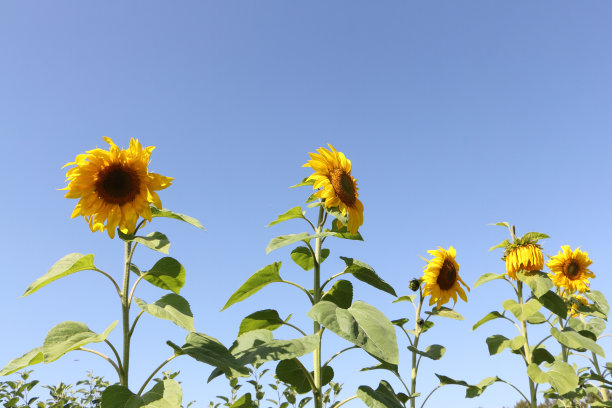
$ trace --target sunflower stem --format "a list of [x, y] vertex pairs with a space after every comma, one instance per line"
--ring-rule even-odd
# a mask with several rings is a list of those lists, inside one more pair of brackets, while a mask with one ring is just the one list
[[[595, 369], [597, 373], [600, 377], [603, 377], [598, 361], [596, 354], [593, 351], [592, 354], [593, 359], [592, 361]], [[608, 391], [606, 387], [605, 389], [605, 383], [601, 381], [601, 387], [599, 387], [599, 388], [602, 398], [603, 401], [608, 401]]]
[[[525, 355], [526, 364], [529, 366], [532, 362], [532, 358], [528, 340], [527, 327], [525, 320], [522, 320], [521, 323], [522, 334], [525, 339], [525, 343], [523, 347]], [[531, 399], [530, 404], [531, 408], [537, 408], [537, 396], [535, 384], [529, 377], [530, 395]], [[519, 303], [522, 307], [524, 303], [523, 296], [523, 282], [517, 279], [517, 290]]]
[[[414, 350], [417, 349], [420, 336], [421, 332], [420, 320], [420, 315], [423, 303], [423, 296], [422, 287], [419, 290], [419, 302], [416, 308], [415, 313], [415, 335], [413, 344]], [[410, 394], [413, 395], [416, 393], [416, 384], [418, 368], [417, 355], [416, 351], [413, 351], [412, 352], [412, 359], [411, 382], [411, 389]], [[416, 408], [416, 403], [415, 398], [410, 398], [410, 404], [411, 408]]]
[[[320, 337], [316, 348], [313, 353], [314, 379], [313, 377], [314, 382], [313, 397], [314, 395], [315, 408], [322, 408], [323, 406], [321, 387], [321, 340], [322, 334], [320, 324], [316, 321], [314, 321], [313, 329], [314, 333]], [[320, 265], [322, 240], [320, 236], [315, 239], [314, 258], [314, 282], [313, 305], [316, 305], [321, 299], [321, 294]], [[316, 230], [316, 234], [321, 233], [325, 220], [325, 212], [322, 206], [319, 209], [318, 221]]]
[[129, 365], [130, 343], [130, 323], [129, 319], [130, 299], [129, 293], [130, 289], [129, 284], [131, 260], [134, 252], [131, 242], [125, 242], [125, 264], [123, 280], [123, 289], [121, 293], [122, 307], [123, 339], [123, 343], [122, 374], [120, 378], [121, 385], [128, 387]]

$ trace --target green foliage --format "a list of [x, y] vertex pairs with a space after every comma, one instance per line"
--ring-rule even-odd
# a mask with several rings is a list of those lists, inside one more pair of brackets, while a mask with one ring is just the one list
[[143, 245], [153, 250], [167, 254], [169, 251], [170, 243], [166, 235], [160, 232], [154, 232], [144, 236], [127, 235], [118, 230], [118, 234], [119, 238], [126, 242], [135, 242]]
[[186, 272], [183, 266], [175, 259], [171, 257], [163, 257], [155, 263], [155, 265], [148, 271], [141, 273], [135, 265], [131, 264], [131, 269], [139, 275], [142, 275], [142, 278], [155, 286], [165, 290], [170, 290], [177, 294], [178, 294], [185, 284], [185, 280]]
[[188, 331], [195, 332], [193, 315], [191, 311], [189, 303], [184, 298], [177, 294], [172, 293], [165, 295], [154, 303], [148, 304], [144, 301], [138, 298], [134, 298], [134, 302], [145, 312], [153, 316], [161, 319], [168, 320], [180, 327]]
[[392, 287], [378, 276], [372, 267], [358, 260], [351, 258], [341, 256], [340, 258], [345, 262], [346, 266], [344, 273], [352, 274], [355, 278], [376, 288], [397, 297], [397, 295]]
[[56, 280], [76, 272], [87, 270], [97, 270], [93, 263], [94, 258], [94, 254], [85, 255], [78, 253], [73, 253], [68, 255], [67, 255], [55, 263], [46, 274], [39, 278], [31, 284], [28, 287], [22, 296], [26, 296], [31, 294], [43, 287]]
[[444, 354], [446, 350], [443, 346], [435, 344], [429, 346], [423, 351], [417, 349], [413, 346], [408, 346], [408, 349], [422, 356], [429, 358], [433, 360], [437, 360], [441, 359]]
[[67, 321], [57, 325], [50, 330], [44, 341], [42, 349], [44, 362], [49, 363], [56, 360], [67, 352], [77, 349], [87, 344], [91, 343], [104, 341], [117, 324], [117, 321], [113, 322], [104, 332], [98, 334], [90, 330], [85, 324], [78, 322]]
[[[303, 246], [299, 246], [292, 251], [290, 255], [292, 260], [303, 269], [306, 271], [312, 270], [314, 267], [314, 262], [312, 254], [309, 248]], [[321, 251], [321, 255], [320, 264], [330, 255], [330, 250], [324, 247]]]
[[390, 384], [384, 380], [379, 382], [379, 385], [375, 391], [370, 386], [360, 386], [357, 391], [357, 396], [370, 408], [404, 408], [404, 404], [398, 397]]
[[534, 382], [539, 384], [548, 383], [560, 394], [564, 394], [576, 389], [578, 386], [579, 380], [573, 368], [567, 363], [556, 361], [552, 365], [549, 371], [547, 372], [542, 371], [537, 364], [530, 364], [527, 369], [527, 373]]
[[[298, 394], [303, 394], [311, 391], [311, 386], [303, 366], [297, 359], [291, 359], [289, 360], [284, 360], [279, 362], [276, 368], [276, 376], [281, 381], [292, 386]], [[329, 366], [324, 366], [322, 369], [322, 381], [321, 385], [324, 386], [330, 383], [334, 376], [334, 370]], [[309, 375], [311, 379], [315, 372], [310, 372]]]
[[152, 217], [163, 217], [170, 218], [182, 221], [199, 228], [205, 230], [201, 223], [196, 219], [190, 216], [184, 214], [176, 213], [170, 210], [166, 209], [158, 209], [152, 205], [151, 206]]
[[329, 301], [335, 303], [339, 308], [347, 309], [351, 306], [353, 298], [353, 287], [350, 281], [343, 280], [339, 280], [323, 295], [322, 300], [325, 301]]
[[238, 335], [239, 336], [245, 333], [253, 330], [264, 329], [274, 331], [284, 323], [276, 310], [269, 309], [265, 309], [253, 313], [243, 319], [240, 325]]
[[304, 212], [302, 208], [303, 207], [298, 206], [292, 208], [283, 214], [282, 214], [278, 216], [277, 220], [271, 222], [267, 225], [268, 227], [279, 223], [287, 220], [299, 218], [304, 218]]
[[274, 282], [282, 282], [279, 272], [281, 266], [281, 262], [275, 262], [259, 270], [254, 274], [233, 294], [231, 296], [225, 305], [221, 310], [224, 310], [236, 303], [240, 302], [254, 294], [267, 285]]

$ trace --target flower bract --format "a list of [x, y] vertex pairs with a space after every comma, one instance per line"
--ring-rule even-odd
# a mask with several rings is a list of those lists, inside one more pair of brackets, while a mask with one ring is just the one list
[[549, 275], [555, 286], [562, 288], [569, 294], [576, 292], [585, 293], [589, 288], [590, 284], [588, 279], [596, 277], [588, 268], [592, 263], [588, 256], [588, 253], [584, 252], [579, 249], [573, 250], [567, 245], [561, 247], [559, 253], [551, 258], [546, 264], [552, 273]]
[[528, 272], [533, 271], [540, 271], [543, 267], [543, 255], [540, 247], [536, 244], [526, 244], [514, 247], [511, 247], [505, 256], [507, 275], [512, 279], [516, 280], [517, 278], [516, 274], [520, 269]]
[[350, 233], [356, 233], [358, 229], [363, 223], [363, 205], [359, 199], [357, 183], [356, 179], [351, 176], [351, 161], [347, 159], [343, 153], [338, 151], [330, 144], [329, 146], [331, 150], [324, 148], [317, 149], [317, 153], [309, 153], [311, 159], [302, 167], [310, 167], [316, 172], [309, 176], [307, 180], [313, 180], [313, 189], [321, 189], [313, 195], [324, 200], [324, 205], [328, 208], [337, 207], [344, 216], [348, 216], [347, 226]]
[[148, 165], [154, 146], [143, 148], [137, 140], [131, 139], [129, 149], [121, 149], [108, 137], [103, 138], [110, 146], [109, 151], [97, 148], [76, 156], [75, 161], [67, 163], [64, 167], [71, 166], [66, 175], [68, 184], [63, 190], [68, 190], [65, 197], [79, 200], [72, 214], [72, 218], [82, 215], [87, 221], [92, 232], [107, 230], [108, 235], [113, 238], [117, 227], [126, 235], [135, 231], [139, 216], [148, 221], [152, 218], [150, 203], [162, 209], [160, 198], [155, 191], [167, 188], [171, 184], [172, 178], [149, 172]]
[[469, 287], [465, 283], [458, 274], [459, 266], [455, 259], [456, 251], [452, 246], [447, 250], [440, 247], [436, 250], [429, 250], [428, 253], [435, 257], [424, 266], [424, 275], [422, 279], [424, 284], [423, 296], [431, 296], [429, 305], [436, 303], [438, 308], [447, 303], [452, 298], [456, 304], [458, 294], [463, 300], [467, 302], [466, 294], [460, 284], [463, 284], [469, 291]]

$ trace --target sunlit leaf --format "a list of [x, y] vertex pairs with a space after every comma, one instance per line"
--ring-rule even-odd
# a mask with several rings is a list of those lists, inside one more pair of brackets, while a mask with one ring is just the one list
[[282, 280], [279, 274], [279, 270], [281, 266], [281, 262], [276, 262], [261, 269], [251, 276], [230, 298], [221, 310], [225, 310], [232, 305], [241, 301], [249, 297], [270, 283], [283, 281]]
[[158, 209], [152, 205], [151, 207], [152, 217], [163, 217], [175, 219], [182, 221], [197, 227], [204, 230], [204, 228], [200, 222], [196, 219], [187, 215], [176, 213], [170, 210], [166, 209]]
[[22, 296], [23, 297], [31, 294], [50, 283], [56, 280], [76, 272], [86, 270], [95, 270], [96, 268], [93, 263], [94, 259], [94, 254], [85, 255], [78, 253], [73, 253], [65, 256], [53, 265], [46, 274], [39, 278], [31, 284], [28, 287]]

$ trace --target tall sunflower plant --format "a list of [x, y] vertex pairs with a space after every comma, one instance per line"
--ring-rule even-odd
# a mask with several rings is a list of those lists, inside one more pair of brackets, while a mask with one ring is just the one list
[[[117, 373], [118, 381], [103, 392], [101, 401], [102, 407], [120, 408], [125, 407], [181, 406], [182, 392], [179, 383], [171, 379], [161, 380], [145, 392], [150, 382], [163, 366], [183, 352], [174, 345], [168, 358], [164, 358], [147, 379], [132, 391], [130, 377], [131, 339], [141, 317], [147, 315], [166, 320], [190, 332], [195, 332], [194, 319], [188, 301], [178, 294], [185, 284], [186, 269], [175, 258], [163, 256], [148, 270], [141, 269], [134, 261], [135, 249], [140, 246], [168, 255], [170, 243], [166, 235], [157, 231], [144, 235], [140, 234], [147, 223], [153, 224], [153, 219], [161, 217], [179, 220], [203, 229], [199, 220], [163, 208], [157, 192], [170, 186], [173, 179], [149, 171], [149, 162], [154, 146], [143, 148], [138, 140], [131, 139], [129, 149], [120, 149], [110, 138], [104, 137], [109, 146], [108, 150], [97, 148], [76, 156], [75, 161], [68, 163], [66, 197], [79, 200], [72, 214], [72, 218], [83, 216], [92, 232], [106, 232], [111, 240], [117, 236], [123, 243], [123, 272], [116, 274], [94, 265], [94, 254], [72, 253], [61, 258], [42, 276], [29, 285], [23, 296], [31, 295], [54, 281], [81, 271], [95, 271], [110, 282], [112, 291], [121, 305], [121, 317], [99, 333], [93, 331], [83, 322], [63, 321], [49, 331], [42, 345], [11, 361], [0, 371], [0, 375], [8, 375], [29, 366], [40, 363], [51, 363], [71, 351], [82, 351], [94, 354], [109, 363]], [[150, 303], [135, 296], [136, 288], [145, 282], [167, 292], [160, 299]], [[109, 335], [121, 320], [121, 347], [110, 341]], [[103, 343], [108, 349], [90, 348], [93, 343]], [[140, 311], [135, 313], [134, 303]]]
[[[530, 391], [524, 392], [516, 385], [496, 377], [491, 377], [491, 383], [504, 382], [516, 390], [533, 408], [537, 408], [538, 387], [548, 385], [547, 389], [540, 391], [543, 396], [557, 400], [557, 406], [570, 407], [589, 395], [597, 401], [591, 406], [612, 406], [607, 399], [606, 388], [610, 388], [609, 373], [599, 365], [597, 357], [605, 357], [604, 350], [597, 342], [602, 336], [609, 309], [607, 301], [601, 292], [590, 289], [589, 279], [595, 276], [588, 268], [591, 263], [587, 253], [578, 249], [573, 251], [567, 246], [545, 263], [540, 241], [549, 237], [544, 233], [529, 232], [518, 238], [514, 225], [504, 222], [494, 224], [509, 229], [510, 238], [490, 249], [504, 249], [503, 259], [507, 268], [504, 273], [486, 273], [475, 282], [474, 288], [491, 281], [502, 280], [508, 283], [516, 297], [502, 302], [503, 311], [491, 311], [473, 326], [472, 331], [488, 322], [499, 319], [505, 320], [514, 326], [518, 333], [513, 339], [497, 333], [488, 337], [486, 341], [490, 356], [497, 355], [506, 349], [523, 359]], [[578, 367], [577, 363], [569, 358], [574, 355], [584, 357], [592, 363], [592, 367]], [[589, 352], [592, 357], [584, 356], [582, 352]], [[551, 272], [543, 272], [545, 264]], [[534, 334], [542, 337], [534, 341]], [[558, 346], [560, 353], [553, 355]]]
[[[351, 172], [351, 161], [329, 144], [329, 149], [321, 148], [310, 154], [310, 159], [304, 166], [315, 170], [312, 174], [294, 187], [308, 187], [316, 190], [306, 199], [307, 207], [297, 206], [278, 216], [269, 226], [288, 221], [302, 221], [308, 231], [272, 238], [266, 249], [267, 253], [294, 245], [289, 255], [296, 269], [312, 273], [308, 282], [295, 282], [280, 275], [281, 262], [275, 262], [260, 269], [232, 294], [222, 310], [245, 300], [269, 284], [278, 283], [285, 285], [288, 291], [295, 291], [310, 308], [307, 315], [312, 321], [310, 328], [291, 323], [290, 316], [281, 318], [281, 312], [271, 309], [257, 310], [245, 317], [240, 324], [238, 336], [229, 352], [240, 363], [256, 367], [270, 361], [278, 361], [275, 372], [278, 379], [292, 386], [298, 394], [310, 394], [299, 406], [312, 400], [315, 408], [322, 408], [327, 402], [325, 396], [336, 375], [332, 365], [347, 352], [354, 349], [361, 349], [378, 361], [393, 365], [398, 365], [398, 350], [394, 326], [384, 314], [368, 303], [353, 299], [353, 282], [344, 278], [351, 277], [395, 297], [395, 290], [378, 275], [371, 266], [357, 259], [341, 256], [345, 268], [334, 273], [323, 273], [323, 263], [330, 255], [330, 249], [323, 246], [331, 238], [363, 240], [358, 228], [363, 224], [363, 206], [359, 198], [357, 183]], [[325, 332], [331, 332], [348, 342], [346, 348], [324, 355], [322, 346]], [[359, 397], [368, 404], [370, 388], [360, 387], [353, 396], [331, 404], [337, 408]], [[281, 326], [289, 327], [299, 337], [287, 340], [274, 339], [273, 332]], [[235, 406], [250, 407], [253, 397], [247, 392], [236, 401]], [[235, 370], [226, 374], [230, 379], [246, 373]], [[218, 367], [211, 375], [211, 379], [223, 373]], [[307, 216], [308, 208], [315, 213], [314, 217]]]

